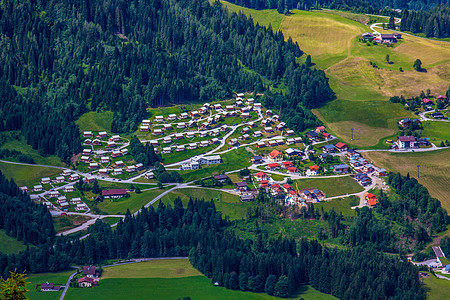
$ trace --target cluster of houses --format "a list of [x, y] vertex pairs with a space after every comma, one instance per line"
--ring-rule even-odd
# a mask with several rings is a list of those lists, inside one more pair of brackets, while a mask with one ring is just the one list
[[193, 170], [198, 169], [203, 165], [208, 165], [221, 164], [223, 161], [220, 155], [212, 155], [210, 156], [196, 156], [192, 158], [187, 162], [183, 164], [182, 163], [181, 169], [184, 170]]
[[371, 184], [372, 180], [369, 175], [373, 174], [378, 177], [384, 177], [388, 175], [386, 170], [383, 168], [378, 168], [370, 163], [357, 152], [353, 150], [349, 150], [346, 155], [349, 160], [349, 164], [353, 167], [356, 173], [354, 178], [357, 182], [363, 186], [367, 186]]
[[110, 137], [106, 131], [99, 132], [97, 136], [94, 139], [94, 135], [92, 131], [84, 131], [83, 134], [83, 138], [85, 138], [84, 142], [83, 140], [83, 145], [88, 146], [104, 146], [109, 149], [117, 147], [117, 143], [121, 141], [122, 140], [120, 136], [118, 135], [114, 135]]
[[306, 137], [312, 141], [312, 142], [329, 141], [335, 139], [333, 136], [325, 131], [325, 127], [324, 126], [320, 126], [313, 130], [306, 133]]
[[[91, 287], [96, 286], [98, 281], [99, 281], [101, 274], [100, 275], [100, 270], [94, 266], [84, 266], [83, 269], [82, 274], [83, 276], [77, 280], [78, 286], [81, 287]], [[39, 285], [41, 293], [42, 292], [47, 292], [60, 291], [62, 287], [63, 289], [65, 285], [55, 285], [54, 283], [50, 282], [46, 282]]]
[[411, 126], [413, 124], [420, 125], [421, 123], [422, 122], [418, 119], [415, 119], [405, 118], [401, 120], [398, 123], [402, 128], [406, 128]]
[[396, 43], [397, 43], [398, 40], [402, 38], [402, 36], [400, 33], [384, 34], [376, 34], [368, 32], [366, 32], [362, 34], [362, 36], [363, 40], [368, 41], [373, 41], [377, 43], [389, 44]]

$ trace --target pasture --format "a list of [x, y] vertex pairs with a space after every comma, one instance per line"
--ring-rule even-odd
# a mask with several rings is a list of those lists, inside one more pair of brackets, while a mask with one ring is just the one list
[[[104, 269], [104, 276], [99, 283], [99, 287], [93, 288], [70, 288], [65, 299], [127, 299], [145, 299], [150, 297], [154, 299], [176, 299], [186, 297], [194, 299], [280, 299], [266, 294], [237, 291], [228, 290], [222, 287], [216, 287], [212, 285], [211, 280], [204, 276], [190, 265], [189, 260], [159, 260], [120, 266], [116, 266]], [[297, 297], [301, 297], [306, 300], [311, 299], [336, 299], [333, 297], [319, 292], [308, 286], [304, 286], [299, 291]]]
[[39, 184], [41, 178], [46, 177], [50, 177], [61, 173], [61, 169], [45, 167], [34, 166], [28, 165], [18, 165], [0, 162], [0, 169], [3, 174], [9, 179], [13, 178], [17, 185], [20, 186], [26, 185], [28, 188], [32, 188], [33, 185]]
[[79, 117], [79, 118], [76, 122], [81, 132], [86, 131], [107, 131], [109, 134], [111, 131], [111, 127], [113, 116], [113, 112], [110, 111], [100, 112], [101, 113], [93, 112], [88, 112]]
[[442, 150], [427, 152], [403, 153], [375, 152], [371, 152], [363, 153], [363, 156], [373, 163], [378, 167], [382, 167], [393, 172], [399, 172], [403, 175], [410, 173], [411, 176], [417, 178], [417, 165], [420, 164], [420, 175], [419, 182], [427, 188], [432, 196], [440, 200], [443, 207], [448, 211], [450, 211], [450, 200], [448, 196], [450, 183], [450, 149]]
[[36, 300], [56, 300], [60, 298], [62, 291], [58, 292], [40, 292], [36, 290], [36, 285], [40, 285], [42, 283], [47, 282], [52, 282], [56, 285], [65, 285], [70, 275], [75, 272], [75, 268], [71, 270], [66, 271], [50, 273], [29, 274], [26, 281], [29, 282], [27, 288], [30, 290], [25, 294], [29, 299]]
[[26, 249], [26, 246], [20, 241], [12, 237], [8, 236], [4, 230], [0, 230], [0, 252], [7, 254], [17, 253], [21, 251]]
[[300, 189], [311, 187], [316, 188], [322, 191], [326, 194], [326, 197], [331, 197], [349, 194], [355, 193], [363, 191], [363, 189], [354, 179], [349, 176], [345, 176], [341, 177], [321, 178], [314, 178], [302, 179], [294, 180], [294, 182], [291, 186], [295, 189], [302, 190]]

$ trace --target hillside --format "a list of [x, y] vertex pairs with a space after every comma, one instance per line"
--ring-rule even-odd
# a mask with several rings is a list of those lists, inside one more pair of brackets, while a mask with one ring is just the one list
[[[293, 10], [289, 16], [282, 15], [280, 28], [286, 39], [290, 37], [297, 42], [305, 53], [312, 55], [312, 61], [319, 69], [324, 69], [329, 78], [330, 85], [336, 94], [336, 100], [330, 102], [323, 107], [313, 112], [328, 125], [331, 131], [347, 142], [359, 147], [375, 146], [381, 138], [394, 134], [397, 129], [396, 120], [415, 116], [404, 109], [401, 105], [388, 102], [389, 97], [396, 95], [415, 96], [428, 89], [437, 94], [444, 94], [449, 85], [450, 75], [447, 71], [450, 67], [450, 43], [404, 35], [403, 41], [391, 48], [384, 46], [368, 46], [358, 41], [359, 35], [371, 29], [357, 21], [368, 21], [362, 15], [343, 13], [338, 14], [333, 11], [305, 11]], [[222, 2], [231, 10], [250, 14], [256, 22], [264, 21], [263, 12], [245, 8], [241, 9], [233, 4]], [[428, 72], [416, 72], [412, 66], [415, 59], [421, 59]], [[350, 141], [350, 128], [354, 128], [355, 139]], [[372, 68], [370, 61], [376, 63], [380, 68]], [[268, 20], [274, 20], [271, 10], [266, 13], [271, 16]], [[391, 65], [386, 62], [386, 55], [390, 56]]]

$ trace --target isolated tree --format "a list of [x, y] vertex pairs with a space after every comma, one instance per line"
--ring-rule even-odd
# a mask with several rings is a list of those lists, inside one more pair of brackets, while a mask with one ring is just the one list
[[389, 63], [390, 63], [390, 57], [388, 53], [386, 56], [386, 62]]
[[99, 185], [97, 180], [96, 179], [93, 183], [92, 192], [95, 194], [99, 194], [101, 193], [101, 189]]
[[421, 71], [422, 69], [422, 63], [420, 59], [416, 59], [413, 65], [413, 68], [417, 71]]
[[274, 294], [275, 296], [284, 298], [289, 296], [290, 294], [290, 287], [289, 280], [287, 276], [283, 275], [282, 277], [281, 275], [275, 286], [274, 290]]
[[0, 278], [0, 299], [5, 300], [23, 300], [30, 299], [24, 295], [29, 290], [25, 287], [27, 286], [26, 277], [26, 272], [18, 273], [16, 268], [14, 271], [10, 271], [10, 277], [7, 279]]
[[311, 55], [307, 55], [305, 63], [305, 66], [308, 67], [308, 68], [312, 66]]

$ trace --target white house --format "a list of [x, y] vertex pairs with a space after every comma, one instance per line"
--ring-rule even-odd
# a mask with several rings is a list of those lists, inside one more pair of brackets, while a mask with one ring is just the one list
[[44, 178], [41, 179], [41, 184], [49, 184], [51, 181], [52, 180], [48, 177]]
[[172, 153], [171, 147], [164, 147], [162, 152], [163, 154], [167, 154]]
[[209, 142], [207, 141], [201, 141], [200, 143], [200, 147], [207, 147], [209, 144]]
[[176, 114], [169, 114], [168, 119], [170, 121], [176, 120], [177, 118]]

